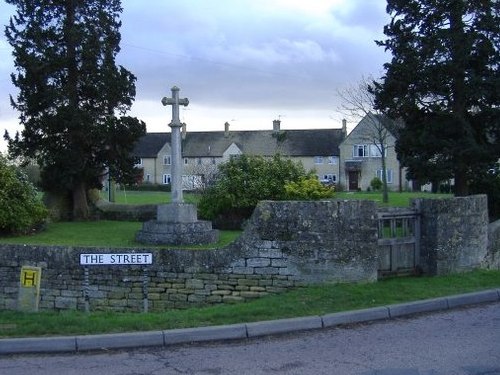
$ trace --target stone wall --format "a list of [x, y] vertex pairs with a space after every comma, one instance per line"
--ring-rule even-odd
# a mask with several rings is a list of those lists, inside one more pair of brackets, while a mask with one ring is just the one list
[[484, 268], [495, 269], [500, 270], [500, 220], [498, 220], [489, 224], [488, 229], [488, 251], [484, 261]]
[[157, 209], [157, 205], [152, 204], [142, 205], [133, 205], [110, 203], [104, 200], [98, 200], [95, 204], [95, 208], [94, 213], [97, 218], [103, 220], [132, 221], [144, 221], [156, 219]]
[[[149, 311], [221, 303], [229, 303], [247, 300], [318, 282], [343, 282], [376, 281], [378, 268], [377, 222], [377, 209], [374, 201], [342, 201], [292, 202], [260, 202], [239, 239], [225, 248], [210, 250], [177, 250], [154, 248], [141, 248], [127, 249], [0, 245], [0, 309], [16, 309], [21, 266], [36, 266], [42, 268], [40, 309], [84, 309], [84, 266], [80, 266], [80, 254], [127, 253], [153, 253], [153, 264], [146, 266], [116, 266], [100, 265], [88, 266], [88, 303], [91, 310], [142, 311], [146, 292]], [[486, 195], [441, 200], [433, 199], [418, 199], [411, 203], [420, 209], [421, 245], [420, 265], [425, 272], [432, 275], [459, 272], [479, 267], [498, 268], [500, 248], [500, 222], [488, 225]]]
[[89, 304], [91, 310], [137, 311], [143, 310], [143, 296], [147, 293], [149, 311], [162, 311], [169, 308], [180, 308], [197, 305], [236, 302], [255, 298], [312, 283], [330, 281], [375, 281], [377, 276], [377, 240], [376, 203], [368, 201], [322, 201], [318, 202], [260, 202], [239, 240], [225, 248], [212, 250], [173, 250], [152, 248], [121, 249], [0, 245], [0, 309], [15, 309], [16, 305], [21, 267], [25, 265], [42, 267], [40, 309], [83, 309], [85, 305], [83, 293], [84, 269], [80, 264], [80, 253], [138, 253], [149, 252], [153, 254], [153, 264], [149, 266], [89, 266]]
[[421, 267], [425, 273], [433, 275], [441, 275], [464, 271], [480, 267], [486, 256], [488, 245], [488, 222], [487, 195], [475, 195], [477, 196], [460, 197], [449, 199], [416, 199], [411, 202], [420, 211], [421, 219], [420, 255]]

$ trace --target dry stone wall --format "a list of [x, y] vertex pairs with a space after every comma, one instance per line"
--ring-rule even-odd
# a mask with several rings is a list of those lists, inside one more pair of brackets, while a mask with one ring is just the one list
[[[91, 310], [143, 311], [145, 296], [149, 311], [163, 311], [167, 309], [211, 304], [240, 302], [320, 282], [345, 282], [376, 281], [378, 268], [377, 221], [377, 209], [374, 201], [338, 201], [310, 202], [260, 202], [240, 238], [228, 247], [211, 250], [177, 250], [158, 248], [138, 248], [130, 249], [8, 245], [0, 245], [0, 309], [16, 309], [20, 283], [21, 266], [41, 267], [40, 310], [84, 309], [87, 304]], [[463, 271], [482, 266], [493, 268], [498, 267], [498, 255], [500, 251], [500, 224], [491, 226], [488, 235], [487, 208], [485, 195], [442, 200], [426, 199], [413, 202], [421, 210], [421, 266], [427, 274], [443, 274]], [[86, 286], [85, 267], [80, 264], [80, 254], [106, 254], [111, 253], [152, 253], [152, 265], [88, 265], [88, 286]], [[88, 300], [83, 295], [87, 290]]]
[[489, 224], [488, 229], [488, 252], [486, 256], [483, 264], [484, 268], [495, 269], [500, 270], [500, 220], [498, 220]]
[[487, 198], [485, 194], [465, 197], [458, 197], [451, 199], [418, 199], [412, 202], [417, 208], [421, 215], [420, 260], [424, 272], [433, 275], [440, 275], [460, 272], [480, 267], [488, 252], [488, 221]]
[[144, 308], [144, 299], [146, 295], [149, 312], [200, 305], [237, 302], [251, 299], [312, 283], [327, 281], [375, 281], [377, 276], [375, 203], [367, 201], [324, 201], [318, 202], [260, 202], [240, 239], [228, 247], [212, 250], [178, 250], [143, 248], [125, 249], [0, 245], [0, 309], [16, 309], [20, 268], [26, 265], [42, 267], [40, 309], [83, 309], [85, 305], [84, 291], [85, 267], [80, 265], [80, 254], [135, 253], [152, 253], [154, 263], [146, 266], [88, 265], [88, 303], [91, 310], [140, 311]]

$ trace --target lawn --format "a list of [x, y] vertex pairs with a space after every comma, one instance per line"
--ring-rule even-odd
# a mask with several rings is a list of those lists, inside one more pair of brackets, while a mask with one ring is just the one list
[[[0, 238], [0, 243], [17, 244], [44, 245], [79, 246], [123, 247], [143, 247], [147, 245], [137, 243], [134, 239], [136, 232], [140, 229], [142, 224], [139, 222], [115, 221], [103, 221], [94, 222], [58, 222], [48, 224], [46, 230], [40, 232], [30, 236], [8, 237]], [[219, 241], [214, 244], [191, 246], [188, 248], [197, 249], [205, 249], [225, 246], [236, 239], [240, 235], [241, 231], [220, 231]], [[176, 248], [173, 246], [167, 246], [170, 248]]]
[[360, 199], [371, 200], [376, 201], [378, 205], [383, 206], [404, 207], [408, 207], [411, 199], [414, 198], [426, 198], [433, 199], [446, 198], [450, 198], [454, 196], [451, 194], [437, 194], [425, 192], [389, 192], [389, 201], [386, 205], [382, 201], [382, 192], [337, 192], [334, 199]]
[[472, 272], [447, 276], [395, 278], [367, 284], [324, 284], [301, 288], [278, 295], [269, 296], [244, 303], [166, 311], [158, 313], [133, 313], [95, 312], [87, 313], [74, 311], [54, 312], [26, 313], [14, 311], [0, 311], [0, 337], [16, 337], [87, 334], [136, 331], [145, 330], [156, 330], [229, 324], [324, 314], [342, 311], [380, 306], [500, 287], [500, 271], [477, 270]]
[[[167, 192], [143, 191], [135, 191], [117, 190], [115, 197], [116, 203], [127, 204], [158, 204], [170, 202], [171, 197], [171, 193]], [[389, 201], [388, 206], [395, 206], [404, 207], [409, 206], [410, 198], [448, 198], [453, 196], [450, 194], [436, 194], [424, 192], [389, 192]], [[337, 192], [334, 199], [359, 199], [372, 200], [382, 205], [387, 205], [382, 203], [382, 192]], [[197, 203], [201, 195], [193, 193], [184, 193], [184, 198], [187, 203]], [[102, 199], [107, 199], [105, 194], [101, 193]]]

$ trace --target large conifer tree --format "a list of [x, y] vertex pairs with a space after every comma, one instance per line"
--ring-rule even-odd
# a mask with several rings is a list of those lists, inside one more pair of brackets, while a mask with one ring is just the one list
[[392, 61], [385, 65], [385, 74], [380, 85], [375, 82], [376, 106], [393, 118], [402, 118], [405, 124], [397, 144], [398, 155], [413, 177], [425, 182], [449, 178], [455, 178], [455, 192], [458, 196], [467, 194], [469, 185], [477, 171], [485, 170], [500, 157], [500, 77], [498, 69], [500, 64], [500, 2], [496, 0], [388, 0], [387, 10], [393, 19], [383, 30], [388, 39], [377, 43], [392, 53]]
[[9, 141], [9, 150], [13, 156], [22, 156], [38, 160], [41, 168], [44, 190], [66, 195], [71, 201], [75, 220], [88, 216], [87, 189], [99, 186], [103, 172], [107, 167], [116, 180], [125, 180], [134, 174], [133, 159], [129, 155], [134, 143], [145, 131], [144, 123], [134, 118], [125, 116], [135, 97], [135, 76], [122, 67], [115, 64], [115, 58], [119, 50], [121, 1], [115, 0], [5, 0], [18, 8], [4, 31], [12, 48], [16, 70], [12, 75], [13, 84], [20, 89], [17, 97], [11, 99], [13, 107], [19, 111], [23, 131], [14, 137], [6, 136]]

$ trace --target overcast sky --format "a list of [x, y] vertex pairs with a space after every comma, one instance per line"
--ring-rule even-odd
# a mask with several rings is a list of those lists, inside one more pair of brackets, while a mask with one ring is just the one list
[[[145, 121], [149, 132], [169, 131], [168, 124], [171, 118], [171, 109], [162, 106], [161, 98], [171, 93], [170, 88], [175, 85], [181, 89], [180, 96], [189, 98], [190, 105], [181, 111], [181, 120], [187, 123], [187, 131], [222, 130], [226, 121], [236, 130], [271, 129], [273, 119], [281, 118], [283, 129], [340, 127], [342, 117], [338, 110], [337, 90], [356, 83], [364, 76], [380, 77], [383, 65], [390, 57], [382, 48], [376, 46], [374, 40], [383, 39], [383, 27], [390, 20], [385, 11], [386, 0], [147, 0], [123, 0], [121, 51], [116, 61], [137, 76], [137, 95], [131, 114]], [[0, 130], [2, 136], [5, 128], [12, 132], [22, 129], [17, 124], [17, 114], [10, 107], [9, 94], [16, 94], [8, 76], [14, 69], [10, 47], [6, 41], [2, 28], [0, 39]], [[13, 7], [0, 1], [0, 24], [5, 25], [14, 11]], [[1, 140], [0, 150], [5, 150], [5, 143]]]

